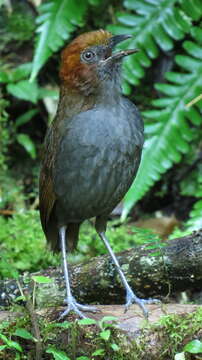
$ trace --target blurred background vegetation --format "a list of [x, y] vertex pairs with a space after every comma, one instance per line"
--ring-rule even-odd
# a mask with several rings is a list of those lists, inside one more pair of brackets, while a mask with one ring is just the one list
[[[101, 28], [107, 29], [114, 34], [132, 34], [132, 38], [124, 43], [121, 48], [136, 47], [141, 51], [127, 58], [123, 65], [123, 92], [138, 106], [144, 118], [146, 138], [141, 166], [135, 181], [123, 202], [112, 215], [112, 221], [109, 225], [109, 237], [115, 252], [149, 240], [161, 244], [166, 238], [185, 234], [202, 227], [202, 91], [202, 8], [200, 0], [79, 0], [51, 0], [47, 1], [35, 0], [0, 0], [0, 84], [0, 252], [1, 256], [0, 277], [17, 276], [18, 271], [33, 271], [59, 263], [59, 257], [51, 254], [46, 248], [44, 236], [41, 229], [38, 210], [38, 177], [43, 140], [48, 126], [55, 114], [58, 99], [60, 51], [65, 44], [80, 33]], [[75, 255], [74, 260], [80, 260], [84, 257], [103, 253], [104, 249], [89, 224], [84, 224], [79, 245], [80, 255]], [[120, 226], [121, 220], [127, 220], [125, 226]]]

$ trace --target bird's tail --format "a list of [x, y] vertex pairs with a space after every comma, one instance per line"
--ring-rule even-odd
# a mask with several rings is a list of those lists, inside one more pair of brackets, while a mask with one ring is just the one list
[[[51, 248], [53, 252], [58, 252], [61, 250], [60, 243], [59, 234], [59, 230], [55, 219], [50, 219], [47, 229], [46, 234], [47, 241], [50, 245]], [[67, 226], [66, 232], [66, 236], [67, 252], [71, 252], [76, 249], [79, 237], [79, 230], [81, 223], [68, 223]]]

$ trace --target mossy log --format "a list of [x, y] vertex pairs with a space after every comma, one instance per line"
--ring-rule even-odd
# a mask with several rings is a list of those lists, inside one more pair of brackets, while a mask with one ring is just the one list
[[[166, 245], [159, 248], [151, 248], [151, 243], [116, 254], [122, 269], [126, 275], [131, 286], [140, 297], [158, 297], [161, 299], [169, 294], [187, 290], [196, 291], [201, 290], [202, 276], [202, 229], [188, 236], [175, 239], [166, 243]], [[70, 266], [72, 288], [75, 296], [79, 301], [84, 303], [107, 304], [120, 304], [124, 303], [124, 290], [116, 270], [108, 255], [93, 258], [85, 263]], [[34, 274], [52, 277], [53, 281], [47, 284], [37, 284], [36, 289], [36, 300], [38, 307], [42, 308], [51, 305], [57, 306], [63, 304], [65, 293], [64, 281], [61, 269], [55, 269], [51, 268]], [[8, 304], [19, 295], [19, 291], [16, 281], [12, 280], [0, 281], [0, 305], [4, 305]], [[19, 280], [23, 289], [28, 289], [32, 293], [33, 283], [31, 279], [32, 274], [26, 274]]]

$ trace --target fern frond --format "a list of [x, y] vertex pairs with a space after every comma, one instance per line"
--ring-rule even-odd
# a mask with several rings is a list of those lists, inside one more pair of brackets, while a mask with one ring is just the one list
[[33, 66], [30, 81], [34, 80], [38, 73], [41, 68], [53, 52], [57, 51], [64, 43], [65, 40], [69, 38], [71, 33], [75, 30], [76, 26], [82, 26], [83, 24], [84, 16], [86, 12], [88, 4], [88, 0], [80, 0], [79, 5], [73, 0], [51, 0], [50, 2], [42, 4], [39, 9], [40, 13], [36, 21], [39, 26], [37, 29], [38, 36], [33, 62]]
[[190, 215], [190, 219], [188, 220], [186, 228], [191, 231], [196, 230], [198, 230], [202, 228], [202, 200], [198, 200], [194, 205], [193, 209], [192, 210], [189, 215]]
[[125, 198], [124, 210], [121, 218], [125, 218], [131, 208], [149, 189], [167, 170], [180, 161], [182, 154], [189, 152], [189, 144], [194, 138], [195, 131], [194, 127], [202, 124], [202, 118], [200, 112], [200, 101], [190, 108], [185, 107], [189, 102], [200, 94], [202, 90], [202, 52], [198, 43], [193, 41], [184, 41], [183, 46], [188, 54], [178, 55], [175, 58], [176, 63], [183, 69], [187, 71], [186, 73], [168, 72], [165, 77], [170, 83], [156, 84], [156, 88], [162, 92], [165, 96], [152, 102], [156, 109], [143, 112], [144, 117], [148, 119], [145, 129], [146, 134], [150, 134], [150, 138], [145, 142], [142, 161], [136, 178]]
[[172, 49], [174, 45], [174, 41], [183, 39], [186, 33], [191, 31], [192, 22], [199, 19], [202, 15], [202, 7], [199, 0], [160, 0], [124, 0], [124, 6], [130, 12], [119, 12], [115, 15], [119, 23], [116, 25], [111, 25], [107, 28], [115, 34], [120, 34], [120, 33], [133, 35], [133, 38], [121, 46], [122, 49], [128, 47], [142, 49], [139, 53], [126, 59], [124, 63], [123, 70], [124, 81], [123, 88], [125, 93], [128, 94], [132, 91], [129, 84], [134, 85], [139, 84], [141, 78], [144, 77], [145, 72], [144, 68], [151, 66], [151, 60], [157, 57], [159, 53], [159, 48], [163, 51], [168, 51]]

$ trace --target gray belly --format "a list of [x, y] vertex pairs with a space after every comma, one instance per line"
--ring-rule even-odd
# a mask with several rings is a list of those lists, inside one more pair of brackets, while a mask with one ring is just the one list
[[109, 214], [126, 193], [132, 182], [140, 162], [141, 148], [137, 138], [137, 131], [135, 123], [128, 122], [128, 118], [117, 118], [117, 114], [107, 113], [101, 115], [95, 111], [87, 111], [85, 114], [79, 115], [70, 121], [64, 130], [64, 134], [57, 154], [53, 177], [54, 179], [54, 188], [57, 198], [57, 205], [60, 216], [65, 221], [81, 221], [88, 218], [104, 214]]

